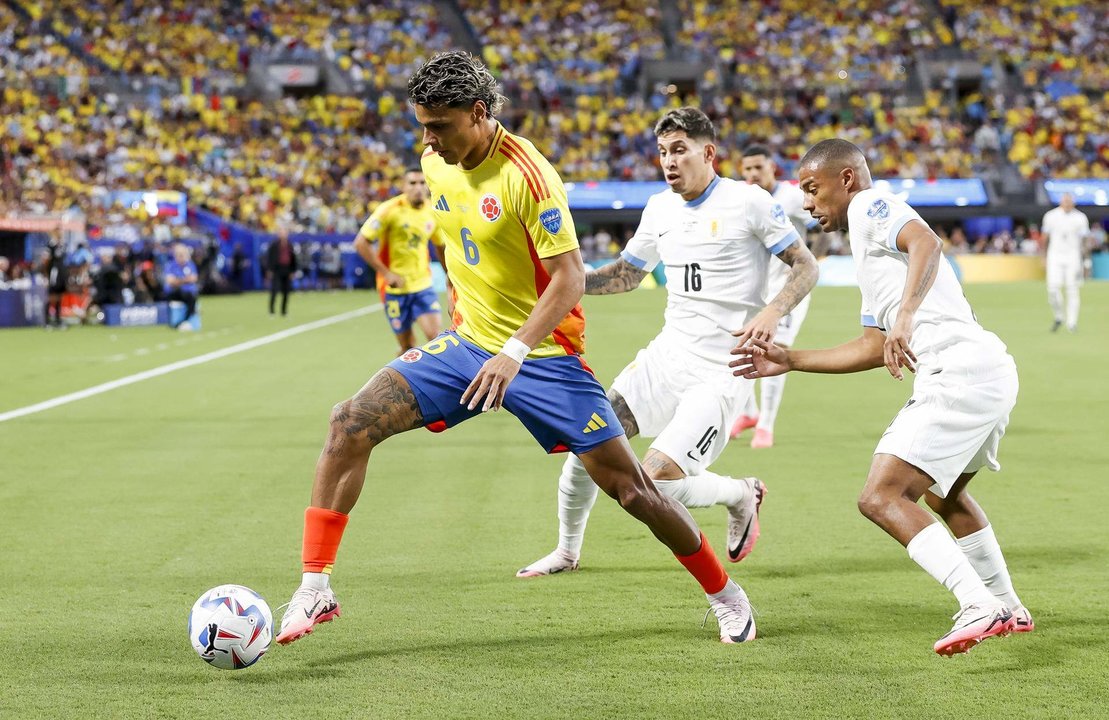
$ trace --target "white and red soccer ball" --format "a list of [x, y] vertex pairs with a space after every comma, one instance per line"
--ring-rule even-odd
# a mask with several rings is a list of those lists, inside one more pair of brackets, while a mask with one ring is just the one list
[[258, 661], [269, 648], [273, 637], [273, 621], [270, 609], [262, 597], [245, 586], [229, 584], [219, 586], [205, 592], [194, 604], [189, 616], [188, 631], [193, 648], [202, 659], [217, 668], [234, 670], [246, 668]]

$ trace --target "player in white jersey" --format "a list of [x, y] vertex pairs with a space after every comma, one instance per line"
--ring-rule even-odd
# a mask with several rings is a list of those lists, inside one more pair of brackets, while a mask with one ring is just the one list
[[[642, 464], [659, 489], [689, 507], [726, 506], [729, 514], [728, 558], [736, 563], [750, 552], [759, 534], [757, 513], [766, 488], [758, 478], [734, 479], [707, 470], [725, 448], [731, 423], [753, 388], [751, 381], [734, 377], [728, 367], [732, 348], [752, 337], [772, 341], [779, 322], [817, 282], [817, 264], [780, 206], [763, 189], [714, 174], [715, 130], [702, 111], [688, 107], [667, 112], [655, 127], [662, 169], [670, 189], [649, 198], [638, 229], [616, 262], [586, 274], [586, 293], [607, 294], [631, 291], [661, 262], [665, 268], [668, 299], [663, 329], [615, 379], [608, 395], [628, 437], [638, 434], [655, 438]], [[559, 545], [554, 551], [517, 572], [518, 577], [535, 577], [577, 569], [586, 522], [598, 490], [579, 461], [570, 456], [559, 480]], [[768, 305], [764, 293], [768, 265], [776, 256], [790, 268], [786, 284]]]
[[[803, 194], [796, 185], [776, 180], [777, 166], [769, 149], [762, 145], [751, 145], [743, 150], [741, 164], [744, 181], [765, 189], [780, 204], [801, 238], [805, 238], [809, 230], [818, 228], [818, 224], [803, 208]], [[750, 427], [756, 427], [750, 446], [756, 449], [773, 447], [774, 426], [784, 391], [785, 375], [760, 380], [760, 397], [757, 403], [754, 392], [750, 393], [745, 406], [731, 428], [729, 436], [733, 439]], [[775, 340], [776, 344], [786, 347], [793, 345], [809, 309], [811, 295], [806, 295], [790, 313], [781, 318]], [[791, 268], [774, 258], [769, 264], [767, 298], [775, 297], [785, 285]]]
[[[798, 170], [806, 207], [825, 230], [848, 230], [862, 298], [863, 336], [838, 347], [820, 350], [787, 350], [760, 339], [732, 352], [739, 356], [732, 364], [738, 374], [749, 379], [773, 376], [792, 370], [825, 373], [857, 372], [884, 366], [899, 381], [905, 367], [916, 374], [912, 396], [879, 440], [859, 503], [861, 512], [906, 547], [910, 557], [955, 595], [960, 605], [952, 630], [937, 641], [933, 649], [944, 656], [966, 651], [988, 637], [1034, 629], [1032, 618], [1014, 591], [1000, 547], [984, 512], [965, 489], [980, 468], [999, 469], [996, 452], [1018, 393], [1017, 367], [999, 338], [978, 325], [950, 265], [942, 260], [940, 239], [910, 206], [890, 193], [874, 189], [865, 159], [857, 147], [844, 140], [826, 140], [815, 145], [802, 159]], [[955, 539], [917, 502], [922, 496], [950, 529]]]
[[[1057, 331], [1064, 321], [1069, 332], [1076, 332], [1080, 304], [1079, 289], [1082, 283], [1084, 273], [1083, 264], [1086, 240], [1091, 232], [1088, 217], [1076, 208], [1073, 196], [1068, 193], [1062, 196], [1060, 206], [1049, 211], [1044, 215], [1041, 228], [1048, 242], [1046, 254], [1047, 286], [1049, 301], [1054, 316], [1052, 332]], [[1064, 312], [1064, 287], [1066, 291], [1066, 306]]]

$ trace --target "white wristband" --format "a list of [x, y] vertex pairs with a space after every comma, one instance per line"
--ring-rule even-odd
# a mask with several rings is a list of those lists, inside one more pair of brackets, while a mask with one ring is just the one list
[[522, 364], [525, 359], [531, 350], [526, 344], [514, 337], [510, 337], [503, 346], [500, 352]]

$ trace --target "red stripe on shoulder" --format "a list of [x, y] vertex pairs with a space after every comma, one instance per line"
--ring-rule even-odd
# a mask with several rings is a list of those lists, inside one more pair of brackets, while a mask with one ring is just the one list
[[433, 153], [432, 147], [428, 146], [427, 146], [421, 155], [421, 159], [422, 159]]
[[504, 138], [504, 144], [516, 151], [530, 169], [537, 180], [537, 187], [541, 187], [540, 193], [544, 199], [550, 198], [550, 191], [545, 179], [534, 160], [520, 144], [516, 142], [512, 136], [506, 134]]
[[523, 163], [515, 157], [502, 145], [499, 152], [509, 158], [522, 174], [533, 198], [536, 203], [540, 202], [538, 191]]

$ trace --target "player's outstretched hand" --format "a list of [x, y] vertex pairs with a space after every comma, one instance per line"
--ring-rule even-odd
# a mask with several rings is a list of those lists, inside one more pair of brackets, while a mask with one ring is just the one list
[[786, 349], [765, 340], [753, 339], [747, 344], [734, 348], [730, 353], [738, 357], [729, 363], [729, 367], [733, 368], [733, 375], [750, 379], [773, 376], [783, 374], [791, 369], [788, 353]]
[[385, 272], [385, 280], [388, 287], [398, 289], [402, 289], [405, 284], [405, 279], [401, 276], [391, 271]]
[[463, 393], [459, 404], [466, 404], [471, 411], [485, 398], [482, 413], [490, 409], [499, 410], [502, 406], [508, 385], [518, 373], [522, 363], [500, 352], [485, 362], [480, 370]]
[[750, 340], [756, 339], [768, 342], [773, 342], [781, 316], [778, 311], [770, 307], [765, 307], [740, 330], [732, 333], [737, 339], [737, 346], [743, 346]]
[[911, 319], [903, 319], [899, 317], [886, 337], [883, 348], [884, 364], [892, 376], [899, 381], [903, 379], [902, 366], [912, 372], [916, 371], [917, 358], [910, 348], [910, 344], [912, 332]]

